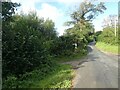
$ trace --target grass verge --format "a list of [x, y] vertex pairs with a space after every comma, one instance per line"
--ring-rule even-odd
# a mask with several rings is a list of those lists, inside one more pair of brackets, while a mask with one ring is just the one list
[[106, 44], [103, 42], [97, 42], [96, 45], [97, 49], [98, 47], [99, 49], [104, 51], [107, 52], [114, 54], [118, 54], [116, 55], [120, 54], [120, 52], [118, 52], [119, 50], [118, 51], [118, 46]]
[[71, 85], [71, 81], [74, 75], [72, 68], [70, 65], [60, 65], [60, 67], [56, 68], [56, 70], [50, 74], [46, 76], [47, 77], [42, 80], [35, 83], [31, 88], [37, 88], [35, 87], [40, 88], [71, 88], [72, 84]]

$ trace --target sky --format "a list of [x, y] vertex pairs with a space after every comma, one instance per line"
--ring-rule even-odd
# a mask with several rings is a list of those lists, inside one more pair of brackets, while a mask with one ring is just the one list
[[[85, 0], [10, 0], [13, 2], [17, 2], [21, 4], [22, 5], [18, 8], [17, 13], [20, 13], [21, 11], [25, 13], [26, 14], [27, 14], [31, 11], [35, 11], [37, 12], [37, 16], [40, 17], [44, 17], [44, 19], [48, 19], [47, 18], [54, 20], [52, 21], [55, 22], [55, 27], [57, 31], [59, 34], [60, 35], [61, 35], [65, 32], [63, 31], [69, 27], [63, 25], [66, 21], [70, 21], [71, 20], [70, 15], [70, 13], [74, 11], [75, 7], [76, 9], [78, 5], [83, 1]], [[118, 1], [120, 0], [98, 0], [97, 2], [103, 1], [104, 2], [107, 9], [104, 13], [99, 15], [99, 16], [95, 17], [97, 18], [93, 20], [93, 24], [95, 28], [96, 31], [98, 31], [102, 29], [102, 23], [103, 19], [110, 15], [116, 14], [117, 16], [118, 14]]]

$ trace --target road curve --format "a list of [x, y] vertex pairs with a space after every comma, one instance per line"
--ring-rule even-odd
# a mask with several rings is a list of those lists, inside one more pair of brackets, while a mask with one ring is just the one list
[[78, 67], [75, 72], [76, 72], [75, 78], [73, 80], [73, 88], [118, 88], [118, 56], [113, 56], [113, 55], [111, 56], [106, 54], [102, 52], [97, 49], [96, 48], [93, 44], [89, 44], [91, 45], [88, 45], [88, 49], [89, 53], [87, 57], [85, 58], [84, 59], [84, 63], [80, 64], [80, 63], [77, 65]]

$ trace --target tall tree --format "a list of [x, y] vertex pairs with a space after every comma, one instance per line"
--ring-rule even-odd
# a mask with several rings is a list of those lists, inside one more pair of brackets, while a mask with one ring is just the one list
[[67, 29], [65, 34], [74, 36], [74, 39], [76, 39], [75, 41], [77, 42], [74, 42], [78, 44], [77, 46], [81, 47], [81, 49], [87, 48], [86, 47], [86, 45], [94, 39], [94, 35], [91, 33], [94, 33], [94, 27], [92, 23], [91, 22], [94, 18], [95, 20], [95, 17], [101, 13], [103, 13], [106, 8], [104, 4], [105, 3], [100, 2], [100, 3], [96, 5], [94, 2], [86, 0], [87, 1], [85, 1], [81, 3], [80, 4], [78, 8], [70, 14], [72, 20], [70, 21], [65, 22], [65, 26], [66, 25], [68, 26], [73, 25], [73, 27], [69, 29]]
[[70, 15], [72, 19], [72, 21], [69, 21], [65, 22], [65, 25], [69, 25], [67, 26], [73, 25], [72, 29], [65, 30], [68, 32], [72, 32], [70, 33], [75, 34], [79, 36], [80, 37], [82, 38], [80, 39], [87, 38], [88, 38], [92, 31], [93, 34], [94, 30], [94, 27], [92, 23], [91, 22], [94, 18], [95, 20], [95, 17], [101, 13], [103, 13], [106, 8], [104, 4], [105, 3], [100, 2], [100, 3], [96, 5], [94, 2], [86, 0], [87, 1], [85, 1], [81, 3], [80, 4], [78, 8], [78, 9], [75, 10], [75, 11], [70, 14]]
[[88, 1], [83, 1], [85, 2], [82, 2], [77, 10], [76, 10], [72, 13], [70, 14], [72, 15], [70, 15], [73, 20], [74, 21], [69, 21], [64, 24], [69, 25], [74, 24], [72, 25], [79, 24], [81, 27], [81, 25], [85, 25], [88, 21], [92, 21], [94, 18], [95, 20], [95, 18], [99, 13], [103, 13], [104, 11], [105, 9], [106, 11], [106, 8], [104, 4], [105, 3], [100, 2], [99, 4], [95, 5], [94, 2], [90, 1], [92, 2]]

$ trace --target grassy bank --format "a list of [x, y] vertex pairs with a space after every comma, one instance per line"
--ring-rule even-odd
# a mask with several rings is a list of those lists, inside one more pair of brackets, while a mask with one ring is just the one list
[[59, 65], [55, 67], [54, 67], [52, 71], [53, 72], [46, 72], [48, 74], [45, 74], [45, 72], [40, 72], [42, 71], [38, 69], [39, 70], [35, 70], [31, 72], [25, 74], [18, 79], [15, 77], [14, 76], [10, 76], [5, 83], [6, 84], [2, 87], [5, 88], [17, 88], [15, 87], [22, 88], [70, 88], [72, 86], [71, 81], [74, 75], [72, 68], [72, 66], [68, 65]]
[[47, 88], [70, 88], [71, 86], [71, 81], [74, 75], [73, 70], [72, 70], [70, 65], [62, 65], [56, 69], [53, 73], [46, 76], [47, 77], [42, 80], [36, 83], [32, 88], [34, 87]]
[[[56, 68], [55, 71], [50, 74], [45, 77], [47, 78], [45, 78], [33, 86], [34, 87], [49, 88], [71, 88], [72, 86], [72, 80], [75, 74], [74, 75], [74, 70], [73, 70], [71, 65], [66, 65], [60, 64], [60, 67]], [[78, 53], [74, 55], [68, 56], [70, 57], [66, 56], [67, 57], [63, 56], [65, 57], [62, 56], [57, 58], [54, 58], [57, 63], [65, 62], [75, 60], [80, 60], [80, 59], [85, 57], [87, 54], [87, 52], [83, 53]]]
[[64, 65], [60, 63], [70, 61], [76, 60], [80, 60], [80, 59], [85, 57], [87, 54], [87, 52], [83, 52], [85, 53], [79, 53], [69, 56], [63, 56], [55, 58], [54, 57], [55, 62], [56, 60], [58, 64], [59, 63], [60, 66], [59, 67], [55, 69], [55, 71], [50, 74], [45, 77], [47, 78], [45, 78], [39, 82], [34, 85], [33, 87], [49, 88], [71, 88], [72, 86], [72, 82], [71, 82], [74, 76], [74, 70], [73, 70], [71, 65]]
[[[99, 49], [109, 53], [118, 54], [118, 46], [106, 44], [103, 42], [97, 42], [96, 45], [97, 49], [98, 47]], [[120, 52], [119, 53], [120, 55]]]
[[69, 56], [70, 57], [65, 56], [63, 57], [53, 58], [54, 62], [56, 62], [55, 66], [49, 67], [47, 66], [49, 65], [43, 65], [44, 69], [39, 68], [35, 70], [31, 71], [33, 72], [25, 73], [24, 75], [20, 76], [20, 78], [19, 79], [14, 76], [10, 76], [4, 83], [6, 83], [2, 86], [5, 88], [17, 88], [15, 87], [22, 88], [71, 88], [72, 84], [72, 82], [71, 82], [74, 76], [74, 70], [73, 70], [71, 65], [64, 65], [60, 63], [63, 62], [74, 60], [80, 60], [78, 59], [82, 58], [86, 56], [86, 53], [77, 53], [77, 54]]

